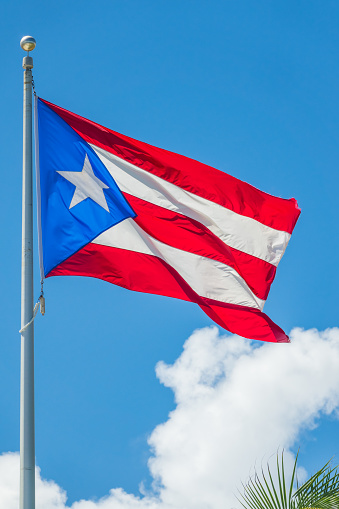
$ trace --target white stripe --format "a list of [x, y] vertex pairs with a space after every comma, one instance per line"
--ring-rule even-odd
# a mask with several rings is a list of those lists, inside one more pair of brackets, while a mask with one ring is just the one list
[[286, 232], [277, 230], [262, 224], [254, 219], [243, 216], [220, 205], [191, 193], [130, 163], [98, 147], [90, 145], [106, 167], [122, 191], [159, 206], [184, 215], [198, 221], [206, 227], [229, 246], [233, 248], [266, 261], [277, 266], [285, 250], [291, 235]]
[[93, 243], [127, 250], [155, 256], [165, 261], [176, 270], [198, 295], [223, 302], [256, 308], [262, 310], [265, 302], [254, 295], [245, 282], [234, 269], [220, 262], [194, 254], [167, 245], [150, 236], [131, 219], [127, 219], [104, 232], [95, 239]]

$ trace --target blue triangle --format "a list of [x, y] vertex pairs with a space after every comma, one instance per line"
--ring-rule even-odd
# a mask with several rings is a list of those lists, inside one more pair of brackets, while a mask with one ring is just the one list
[[[41, 234], [43, 257], [43, 269], [45, 277], [54, 268], [94, 239], [104, 231], [127, 218], [137, 216], [125, 198], [107, 169], [87, 142], [79, 135], [56, 113], [42, 101], [38, 99], [38, 121], [39, 143]], [[109, 212], [90, 198], [85, 199], [70, 209], [70, 206], [76, 187], [57, 172], [66, 171], [82, 172], [86, 153], [96, 177], [109, 187], [103, 190], [109, 210]]]

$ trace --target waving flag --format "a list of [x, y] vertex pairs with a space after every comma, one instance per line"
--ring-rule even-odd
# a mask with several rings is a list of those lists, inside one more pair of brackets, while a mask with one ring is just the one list
[[287, 335], [262, 312], [278, 264], [285, 250], [300, 212], [294, 199], [287, 200], [269, 195], [223, 172], [188, 158], [124, 136], [41, 99], [37, 99], [38, 189], [40, 263], [42, 276], [75, 275], [95, 277], [132, 290], [173, 297], [197, 303], [209, 317], [223, 328], [247, 338], [276, 342], [288, 342]]

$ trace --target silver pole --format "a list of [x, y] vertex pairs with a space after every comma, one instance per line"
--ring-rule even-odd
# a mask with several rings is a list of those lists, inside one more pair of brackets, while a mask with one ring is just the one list
[[[36, 44], [32, 37], [26, 36], [20, 42], [21, 47], [28, 53], [23, 59], [24, 77], [23, 115], [23, 166], [22, 211], [22, 261], [21, 284], [21, 328], [29, 323], [33, 316], [33, 223], [32, 140], [32, 77], [33, 59], [29, 55], [29, 51], [33, 50]], [[35, 509], [35, 433], [34, 410], [34, 326], [32, 322], [21, 334], [21, 372], [20, 395], [20, 509]]]

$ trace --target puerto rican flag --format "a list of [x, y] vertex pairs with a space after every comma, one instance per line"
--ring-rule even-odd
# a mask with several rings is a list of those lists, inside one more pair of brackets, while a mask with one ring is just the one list
[[42, 278], [63, 275], [92, 276], [131, 290], [173, 297], [196, 303], [216, 323], [227, 330], [247, 338], [275, 342], [289, 342], [287, 335], [262, 311], [279, 263], [300, 213], [296, 201], [271, 196], [225, 173], [191, 159], [124, 136], [39, 98], [35, 99], [36, 144], [40, 267]]

